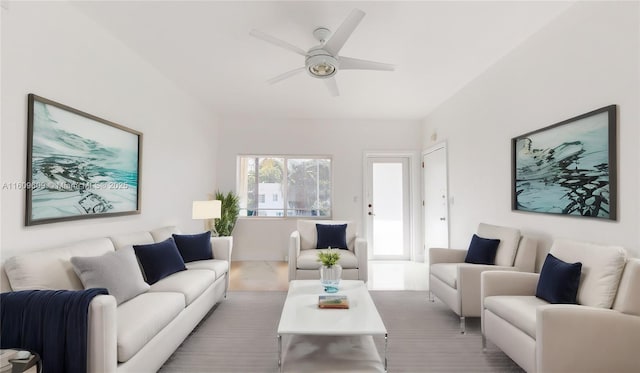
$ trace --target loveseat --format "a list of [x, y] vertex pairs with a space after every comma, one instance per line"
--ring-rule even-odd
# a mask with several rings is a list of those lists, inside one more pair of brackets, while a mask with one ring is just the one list
[[[158, 370], [195, 327], [226, 294], [229, 282], [229, 269], [232, 245], [231, 237], [211, 237], [213, 259], [192, 261], [185, 264], [187, 269], [174, 273], [148, 286], [146, 291], [119, 304], [113, 295], [98, 295], [89, 304], [87, 352], [87, 372], [154, 372]], [[71, 257], [95, 257], [119, 251], [132, 250], [131, 245], [145, 245], [165, 241], [174, 234], [180, 233], [176, 227], [165, 227], [154, 230], [87, 240], [52, 249], [31, 252], [9, 258], [2, 265], [2, 291], [41, 289], [83, 290], [83, 285], [71, 262]]]
[[[640, 372], [640, 355], [637, 350], [640, 345], [640, 259], [627, 259], [625, 251], [621, 247], [609, 246], [566, 240], [555, 240], [550, 251], [553, 258], [547, 257], [540, 273], [528, 273], [492, 271], [482, 273], [482, 289], [483, 309], [482, 317], [483, 349], [487, 340], [492, 342], [529, 373], [539, 372], [550, 373], [583, 372]], [[581, 263], [581, 270], [575, 275], [580, 281], [547, 281], [542, 279], [550, 274], [559, 276], [544, 269], [548, 261], [556, 264], [554, 271], [563, 268], [571, 270]], [[577, 304], [552, 304], [545, 299], [551, 291], [558, 294], [551, 300], [576, 297], [565, 301], [572, 302], [574, 298]]]
[[[367, 241], [363, 238], [357, 236], [356, 226], [354, 222], [348, 221], [324, 220], [297, 220], [297, 230], [291, 233], [289, 240], [288, 260], [289, 280], [320, 279], [320, 263], [317, 259], [318, 240], [317, 225], [336, 227], [346, 225], [340, 241], [345, 241], [342, 245], [336, 244], [327, 246], [340, 249], [340, 258], [338, 263], [342, 268], [342, 279], [368, 281], [368, 254]], [[321, 244], [320, 250], [327, 247]]]
[[518, 229], [488, 224], [480, 223], [477, 232], [477, 237], [472, 238], [472, 245], [476, 238], [483, 240], [500, 240], [495, 253], [493, 264], [482, 264], [465, 262], [469, 250], [444, 248], [430, 248], [429, 253], [430, 274], [429, 279], [429, 298], [433, 302], [433, 295], [437, 297], [457, 314], [460, 318], [460, 332], [465, 333], [465, 317], [480, 317], [481, 313], [480, 280], [481, 273], [488, 270], [504, 270], [534, 272], [537, 246], [536, 240], [522, 235]]

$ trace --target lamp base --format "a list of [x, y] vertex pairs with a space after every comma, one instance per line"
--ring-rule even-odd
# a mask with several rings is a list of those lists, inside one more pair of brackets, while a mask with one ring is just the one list
[[210, 230], [211, 232], [211, 237], [218, 237], [219, 235], [219, 234], [215, 228], [215, 227], [216, 226], [212, 225]]

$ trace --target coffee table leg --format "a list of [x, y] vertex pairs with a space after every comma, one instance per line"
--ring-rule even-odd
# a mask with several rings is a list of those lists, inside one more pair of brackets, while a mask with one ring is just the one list
[[282, 372], [282, 336], [278, 334], [277, 336], [278, 344], [278, 365], [280, 369], [280, 372]]
[[388, 338], [388, 333], [385, 333], [385, 340], [384, 357], [384, 371], [387, 372], [387, 356]]

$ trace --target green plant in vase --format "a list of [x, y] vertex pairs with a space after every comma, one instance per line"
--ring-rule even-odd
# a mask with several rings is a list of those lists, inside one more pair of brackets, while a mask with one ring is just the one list
[[219, 219], [215, 219], [215, 228], [219, 235], [220, 236], [231, 236], [233, 230], [235, 226], [239, 213], [239, 197], [234, 193], [230, 191], [226, 195], [220, 191], [216, 191], [214, 198], [221, 201], [221, 216]]
[[318, 252], [318, 261], [322, 264], [320, 268], [320, 279], [325, 291], [331, 293], [337, 292], [341, 277], [342, 268], [338, 263], [340, 256], [339, 250], [332, 249], [330, 247], [326, 250], [322, 250]]

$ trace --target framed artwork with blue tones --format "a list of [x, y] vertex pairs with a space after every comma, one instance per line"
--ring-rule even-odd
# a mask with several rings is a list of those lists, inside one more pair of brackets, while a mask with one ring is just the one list
[[512, 210], [597, 218], [617, 220], [617, 154], [616, 145], [617, 109], [616, 105], [610, 105], [520, 136], [512, 139]]
[[142, 133], [30, 93], [28, 99], [28, 111], [26, 213], [25, 222], [26, 226], [79, 219], [139, 214], [141, 209], [140, 189]]

